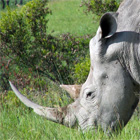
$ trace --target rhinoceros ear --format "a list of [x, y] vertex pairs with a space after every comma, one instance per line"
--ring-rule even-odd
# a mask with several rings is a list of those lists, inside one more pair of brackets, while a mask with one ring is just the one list
[[80, 94], [80, 92], [82, 85], [60, 85], [60, 87], [68, 92], [72, 99], [76, 100], [78, 98]]
[[100, 23], [101, 33], [100, 31], [101, 35], [101, 38], [108, 38], [112, 36], [116, 31], [117, 29], [117, 25], [116, 18], [118, 14], [116, 13], [108, 13], [104, 14], [101, 18]]

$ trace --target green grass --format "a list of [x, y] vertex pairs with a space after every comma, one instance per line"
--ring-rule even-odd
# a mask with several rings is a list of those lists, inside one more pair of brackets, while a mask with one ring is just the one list
[[[62, 125], [49, 121], [42, 117], [34, 113], [32, 109], [27, 108], [15, 95], [15, 94], [11, 91], [7, 93], [7, 96], [1, 94], [0, 98], [4, 100], [1, 100], [0, 113], [0, 140], [54, 140], [92, 140], [90, 139], [97, 140], [139, 140], [140, 138], [140, 112], [139, 114], [136, 110], [130, 121], [120, 133], [113, 133], [112, 136], [109, 136], [100, 129], [99, 129], [95, 131], [88, 131], [84, 133], [79, 129], [77, 127], [75, 128], [68, 128]], [[70, 103], [71, 102], [66, 93], [62, 92], [58, 86], [59, 85], [53, 85], [52, 88], [50, 84], [51, 89], [50, 90], [45, 96], [36, 92], [36, 96], [33, 97], [34, 92], [28, 95], [26, 94], [26, 96], [35, 102], [41, 105], [46, 106], [53, 106], [57, 105], [64, 106]], [[23, 93], [28, 93], [25, 89], [21, 91]], [[52, 98], [55, 103], [51, 104]]]
[[11, 105], [11, 108], [1, 108], [0, 117], [0, 139], [3, 140], [53, 140], [88, 140], [93, 139], [102, 140], [106, 139], [111, 140], [139, 140], [140, 138], [140, 119], [137, 118], [139, 117], [134, 116], [124, 129], [123, 129], [121, 133], [117, 134], [118, 135], [114, 134], [110, 137], [105, 134], [100, 130], [98, 130], [95, 132], [88, 132], [82, 133], [80, 130], [76, 129], [72, 129], [49, 121], [42, 117], [37, 115], [32, 111], [27, 108], [17, 107], [12, 107]]
[[[98, 21], [96, 19], [95, 21], [96, 17], [93, 21], [93, 14], [89, 13], [87, 16], [84, 12], [85, 8], [81, 7], [80, 8], [81, 0], [57, 0], [55, 1], [50, 1], [48, 5], [49, 7], [52, 11], [52, 16], [50, 16], [48, 17], [49, 21], [48, 24], [48, 28], [49, 32], [47, 33], [51, 33], [54, 35], [59, 35], [65, 33], [69, 33], [73, 34], [77, 36], [81, 36], [89, 34], [94, 35], [97, 29], [98, 25]], [[52, 32], [53, 31], [55, 32]]]

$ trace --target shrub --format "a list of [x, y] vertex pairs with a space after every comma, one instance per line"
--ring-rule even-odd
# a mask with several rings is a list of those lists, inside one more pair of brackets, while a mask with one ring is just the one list
[[90, 67], [90, 59], [88, 54], [85, 58], [81, 57], [80, 61], [81, 59], [81, 61], [75, 65], [74, 70], [74, 74], [73, 75], [75, 82], [75, 83], [80, 84], [84, 83], [85, 82], [87, 77], [89, 73]]
[[82, 3], [82, 5], [86, 5], [87, 9], [86, 13], [87, 12], [91, 12], [90, 11], [95, 14], [99, 16], [101, 16], [103, 13], [111, 11], [116, 11], [118, 8], [121, 0], [84, 0]]
[[10, 61], [8, 61], [4, 58], [6, 57], [0, 57], [0, 91], [4, 91], [9, 89], [9, 81], [8, 83], [9, 77], [9, 71], [8, 73]]
[[[38, 73], [40, 75], [44, 75], [50, 79], [54, 81], [58, 81], [62, 83], [71, 83], [74, 81], [70, 75], [72, 71], [73, 66], [79, 62], [81, 56], [84, 57], [87, 53], [88, 50], [89, 36], [76, 38], [69, 34], [63, 35], [57, 38], [47, 34], [47, 21], [48, 23], [47, 15], [52, 13], [47, 7], [47, 0], [35, 0], [30, 2], [29, 2], [24, 6], [20, 9], [13, 10], [12, 12], [9, 8], [6, 14], [4, 12], [0, 21], [0, 50], [1, 48], [0, 56], [7, 56], [12, 61], [12, 65], [16, 64], [20, 69], [29, 69], [34, 72]], [[18, 74], [13, 73], [14, 76]]]

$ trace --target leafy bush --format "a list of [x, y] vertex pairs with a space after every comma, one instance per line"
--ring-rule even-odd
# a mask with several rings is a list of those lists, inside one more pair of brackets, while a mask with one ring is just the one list
[[[16, 64], [20, 69], [26, 69], [30, 69], [30, 71], [37, 72], [39, 75], [42, 74], [54, 81], [58, 81], [62, 83], [73, 83], [73, 80], [71, 76], [73, 66], [79, 62], [81, 56], [84, 57], [87, 53], [88, 50], [89, 36], [83, 37], [74, 37], [68, 34], [62, 35], [57, 38], [47, 34], [47, 28], [46, 24], [48, 23], [47, 15], [52, 13], [47, 7], [47, 0], [36, 0], [29, 2], [24, 6], [20, 9], [13, 10], [12, 12], [9, 8], [6, 14], [4, 12], [0, 21], [0, 50], [1, 48], [0, 56], [7, 56], [12, 61], [12, 65]], [[16, 78], [22, 70], [19, 70], [18, 74], [14, 74]]]
[[[43, 31], [44, 29], [46, 32], [46, 24], [47, 20], [45, 15], [51, 12], [46, 8], [47, 0], [42, 0], [44, 1], [38, 0], [33, 1], [35, 2], [30, 2], [20, 10], [18, 9], [11, 11], [8, 7], [8, 9], [7, 13], [3, 13], [2, 17], [0, 21], [0, 36], [1, 42], [0, 40], [0, 45], [1, 53], [0, 51], [1, 61], [1, 66], [0, 75], [1, 81], [0, 86], [1, 86], [3, 90], [7, 90], [7, 87], [9, 87], [8, 79], [9, 81], [12, 72], [13, 77], [20, 79], [20, 75], [21, 71], [16, 71], [17, 66], [21, 66], [22, 68], [26, 67], [29, 68], [31, 63], [33, 66], [36, 62], [33, 60], [34, 58], [31, 59], [31, 55], [35, 54], [37, 57], [37, 48], [38, 50], [40, 48], [36, 46], [44, 42], [43, 41], [39, 44], [39, 42], [37, 45], [38, 40], [38, 37], [40, 37], [39, 33]], [[47, 37], [45, 33], [44, 32], [44, 36], [41, 34], [42, 39]], [[10, 66], [9, 68], [9, 64], [7, 68], [7, 66], [8, 61], [9, 62]], [[34, 49], [31, 47], [34, 46]], [[16, 66], [14, 65], [17, 64]]]
[[86, 5], [87, 9], [87, 12], [91, 12], [90, 11], [95, 14], [99, 16], [101, 16], [103, 13], [111, 11], [116, 11], [118, 8], [121, 0], [84, 0], [82, 3], [82, 5]]
[[6, 57], [0, 57], [0, 91], [4, 91], [9, 89], [9, 84], [8, 79], [9, 81], [9, 70], [10, 60], [8, 61], [7, 62]]
[[75, 83], [80, 84], [85, 82], [87, 77], [89, 73], [90, 67], [90, 59], [88, 54], [85, 58], [82, 57], [80, 62], [76, 64], [74, 68], [74, 72], [73, 76], [75, 81]]

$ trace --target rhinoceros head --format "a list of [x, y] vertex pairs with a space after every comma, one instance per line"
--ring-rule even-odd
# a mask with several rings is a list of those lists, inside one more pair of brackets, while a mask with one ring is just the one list
[[[123, 57], [128, 50], [126, 49], [129, 45], [128, 42], [122, 42], [126, 41], [125, 37], [130, 37], [128, 32], [120, 33], [117, 32], [117, 26], [118, 26], [117, 22], [118, 14], [116, 13], [107, 13], [102, 16], [100, 22], [100, 26], [95, 36], [91, 39], [90, 44], [90, 53], [91, 65], [89, 75], [86, 81], [83, 85], [81, 90], [80, 99], [81, 111], [78, 116], [82, 128], [84, 128], [99, 124], [104, 129], [110, 128], [114, 130], [118, 126], [121, 128], [127, 123], [133, 113], [136, 106], [137, 106], [138, 100], [135, 94], [138, 90], [138, 84], [132, 77], [133, 73], [130, 73], [130, 69], [124, 62], [130, 61]], [[135, 37], [139, 35], [134, 33]], [[135, 44], [134, 40], [131, 41]], [[136, 61], [138, 60], [133, 60]], [[130, 63], [132, 62], [127, 62]]]
[[[11, 86], [15, 93], [23, 103], [29, 107], [33, 108], [36, 113], [40, 115], [44, 116], [48, 119], [65, 125], [71, 127], [78, 121], [79, 125], [82, 129], [95, 128], [100, 125], [104, 130], [114, 130], [127, 124], [133, 113], [138, 103], [138, 98], [134, 95], [139, 92], [140, 78], [139, 79], [140, 71], [140, 36], [139, 31], [137, 26], [140, 20], [137, 19], [133, 25], [131, 21], [135, 19], [136, 17], [140, 19], [139, 15], [140, 11], [139, 0], [126, 0], [120, 7], [117, 13], [107, 13], [102, 16], [100, 21], [100, 25], [95, 36], [91, 39], [90, 44], [90, 58], [91, 62], [90, 71], [86, 82], [82, 85], [80, 93], [78, 98], [76, 98], [74, 102], [65, 107], [59, 108], [53, 108], [45, 107], [38, 105], [34, 103], [29, 100], [18, 91], [10, 81]], [[135, 17], [134, 9], [132, 14], [129, 9], [136, 5], [135, 9], [137, 13]], [[125, 6], [127, 10], [124, 10], [124, 14], [121, 13]]]

